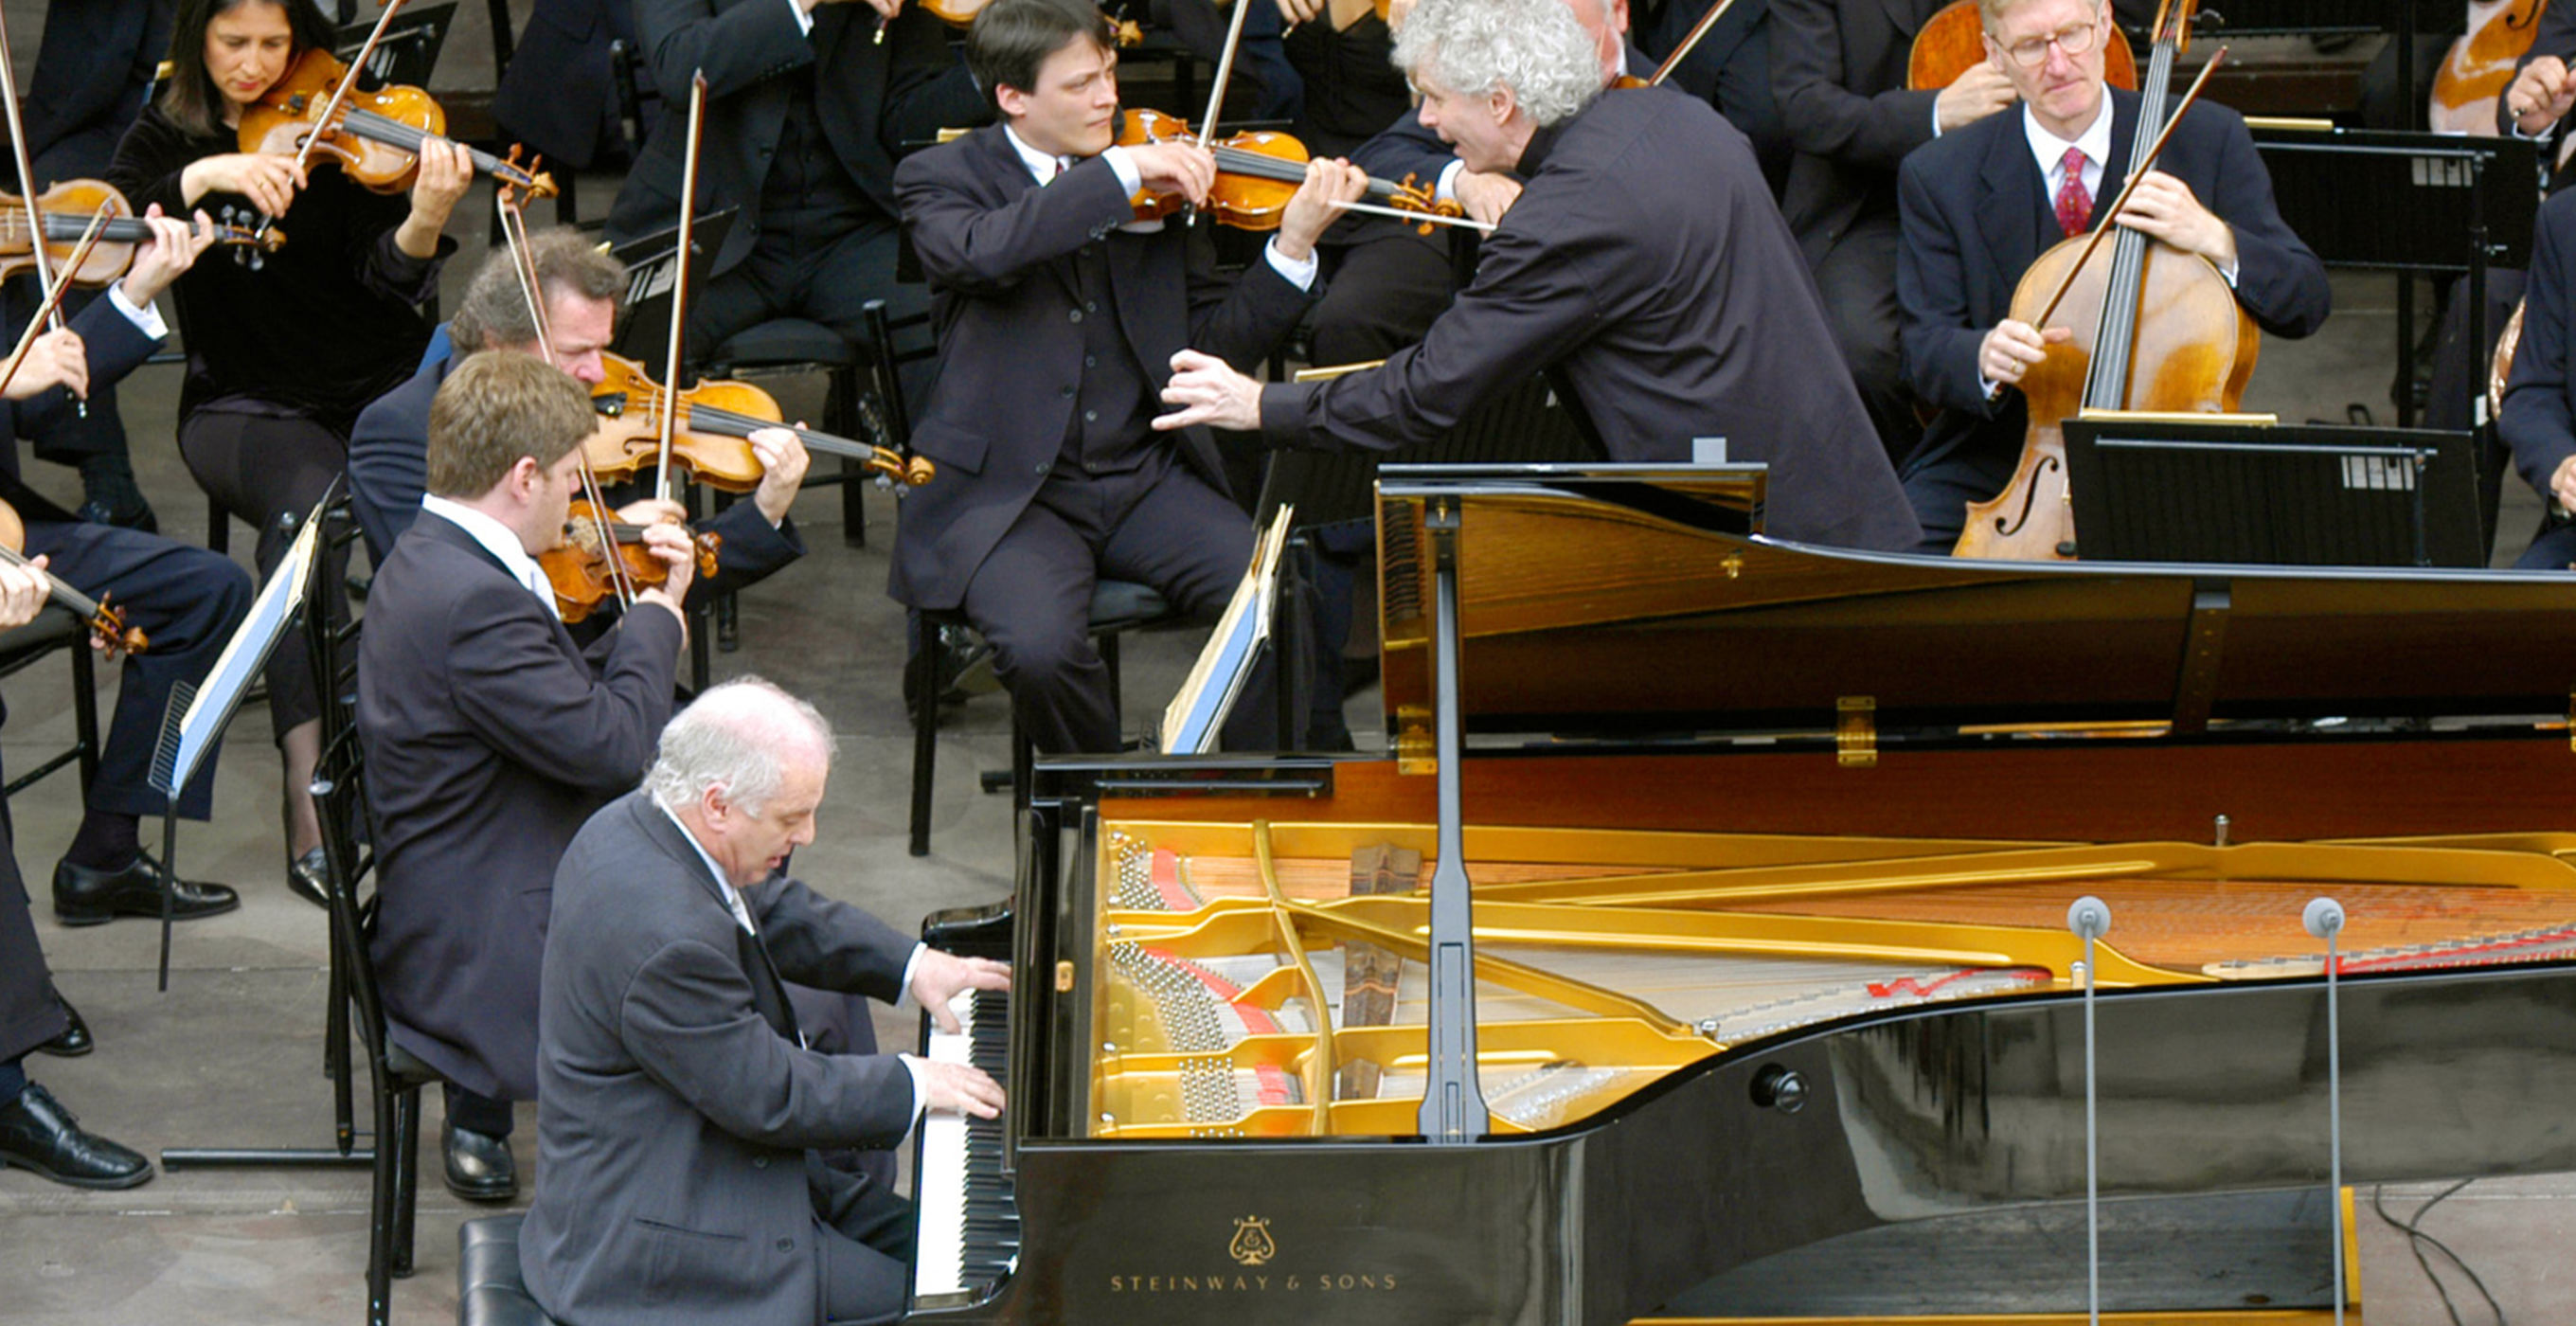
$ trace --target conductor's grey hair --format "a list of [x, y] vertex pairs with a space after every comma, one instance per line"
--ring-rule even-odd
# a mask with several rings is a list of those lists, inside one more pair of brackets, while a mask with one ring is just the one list
[[722, 787], [728, 802], [753, 816], [762, 814], [782, 783], [790, 757], [816, 758], [828, 769], [835, 751], [835, 739], [828, 720], [807, 702], [756, 676], [747, 676], [712, 687], [668, 723], [660, 737], [656, 761], [646, 776], [645, 786], [666, 809], [676, 812], [698, 802], [709, 788]]
[[1601, 60], [1592, 38], [1560, 0], [1421, 0], [1402, 26], [1393, 53], [1394, 62], [1418, 83], [1426, 80], [1453, 94], [1479, 96], [1508, 86], [1519, 104], [1541, 128], [1570, 119], [1602, 91]]

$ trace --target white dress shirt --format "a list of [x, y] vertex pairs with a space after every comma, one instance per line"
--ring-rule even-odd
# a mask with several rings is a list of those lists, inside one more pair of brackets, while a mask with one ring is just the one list
[[560, 617], [560, 610], [550, 583], [536, 560], [526, 552], [517, 534], [497, 519], [476, 509], [434, 494], [425, 494], [421, 502], [422, 511], [440, 516], [457, 525], [501, 562], [506, 570], [544, 604], [548, 612]]

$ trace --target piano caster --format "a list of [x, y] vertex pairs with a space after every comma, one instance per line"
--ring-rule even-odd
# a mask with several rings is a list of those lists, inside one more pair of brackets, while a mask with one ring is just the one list
[[1808, 1087], [1802, 1075], [1791, 1069], [1775, 1064], [1764, 1066], [1755, 1076], [1751, 1089], [1752, 1102], [1759, 1108], [1776, 1109], [1785, 1114], [1796, 1114], [1807, 1101]]

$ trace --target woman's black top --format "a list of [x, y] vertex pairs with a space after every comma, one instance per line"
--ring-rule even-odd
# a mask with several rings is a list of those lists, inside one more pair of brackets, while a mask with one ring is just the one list
[[[394, 234], [411, 210], [406, 194], [377, 195], [351, 182], [337, 166], [318, 156], [308, 172], [309, 182], [276, 225], [289, 237], [281, 250], [255, 258], [247, 248], [209, 249], [174, 287], [189, 368], [181, 399], [181, 417], [209, 404], [263, 414], [280, 409], [312, 417], [345, 437], [360, 409], [414, 372], [432, 329], [417, 307], [435, 295], [439, 271], [456, 242], [444, 236], [434, 257], [418, 260], [400, 251]], [[186, 216], [180, 173], [201, 158], [241, 150], [231, 130], [208, 136], [190, 134], [154, 105], [148, 105], [119, 146], [107, 178], [139, 212], [157, 202], [168, 216]], [[209, 193], [196, 204], [219, 222], [256, 226], [258, 209], [239, 193]]]
[[1391, 64], [1392, 36], [1385, 23], [1372, 12], [1336, 32], [1327, 16], [1299, 24], [1282, 39], [1286, 55], [1304, 82], [1304, 105], [1297, 132], [1313, 157], [1345, 157], [1362, 142], [1382, 131], [1408, 110], [1412, 101], [1405, 76]]

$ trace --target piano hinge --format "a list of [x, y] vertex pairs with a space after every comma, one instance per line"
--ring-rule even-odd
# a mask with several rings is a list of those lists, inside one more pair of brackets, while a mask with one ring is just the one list
[[1874, 696], [1844, 696], [1837, 699], [1836, 745], [1838, 766], [1847, 767], [1873, 767], [1878, 762]]
[[1069, 960], [1059, 960], [1055, 967], [1054, 978], [1054, 990], [1059, 993], [1071, 993], [1075, 986], [1076, 975], [1074, 964]]
[[2207, 729], [2219, 680], [2227, 623], [2232, 604], [2232, 592], [2226, 581], [2204, 581], [2196, 584], [2189, 615], [2183, 657], [2179, 660], [2176, 691], [2173, 703], [2172, 731], [2178, 734], [2197, 734]]
[[1740, 552], [1730, 551], [1721, 563], [1721, 567], [1727, 579], [1732, 580], [1740, 578], [1744, 565], [1744, 560]]
[[1402, 775], [1431, 775], [1437, 772], [1436, 748], [1429, 710], [1419, 706], [1405, 705], [1398, 708], [1395, 747], [1398, 772]]

